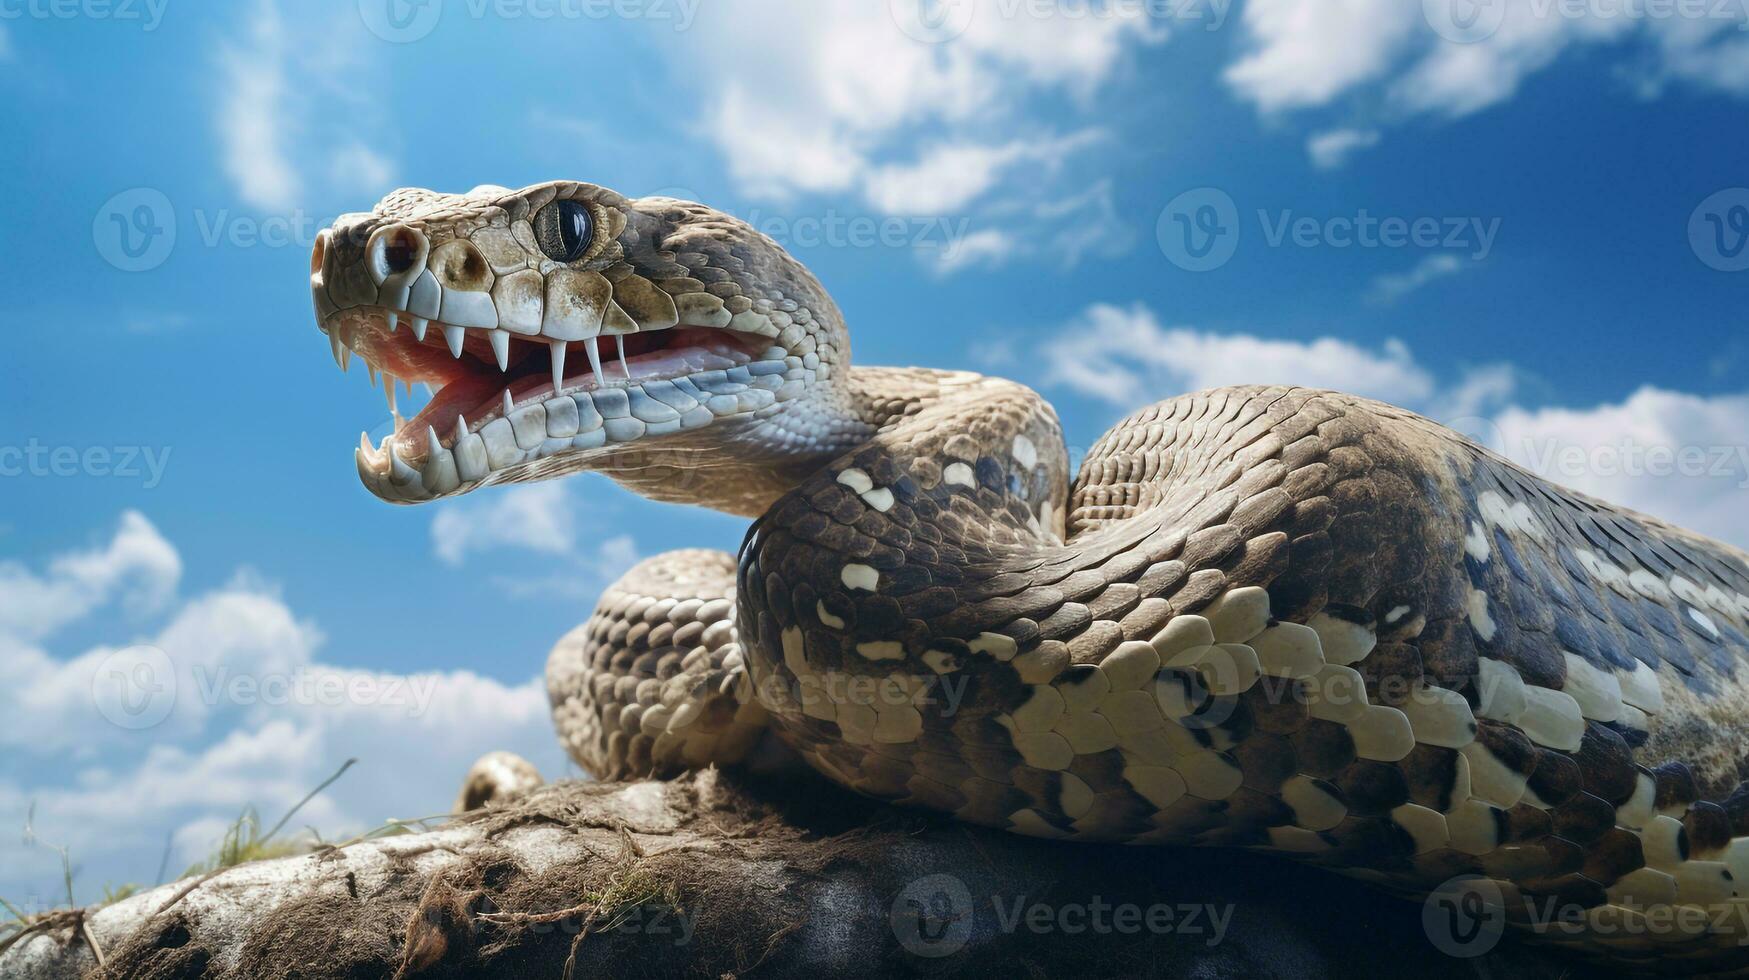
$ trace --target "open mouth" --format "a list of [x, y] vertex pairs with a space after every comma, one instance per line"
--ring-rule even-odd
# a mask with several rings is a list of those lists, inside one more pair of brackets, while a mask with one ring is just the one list
[[[342, 369], [356, 353], [386, 392], [395, 430], [377, 446], [364, 435], [357, 455], [360, 477], [376, 495], [400, 503], [427, 500], [486, 483], [522, 478], [529, 465], [548, 458], [704, 427], [721, 418], [755, 413], [798, 395], [818, 365], [812, 354], [800, 357], [777, 345], [775, 335], [688, 324], [568, 341], [517, 334], [501, 328], [466, 328], [418, 318], [386, 307], [361, 306], [331, 313], [320, 322]], [[409, 419], [400, 416], [396, 386], [422, 383], [433, 391], [430, 402]]]

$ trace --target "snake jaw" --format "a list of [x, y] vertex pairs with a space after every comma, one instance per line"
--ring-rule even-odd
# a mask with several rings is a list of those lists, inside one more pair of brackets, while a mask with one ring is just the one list
[[[727, 218], [698, 206], [657, 199], [648, 212], [608, 191], [583, 184], [549, 184], [514, 192], [487, 186], [461, 196], [397, 190], [370, 213], [347, 215], [319, 235], [311, 261], [311, 288], [318, 324], [343, 370], [356, 355], [384, 385], [395, 429], [379, 446], [364, 438], [355, 456], [361, 480], [375, 495], [394, 503], [423, 502], [495, 483], [542, 479], [596, 466], [628, 445], [695, 431], [725, 420], [760, 420], [830, 376], [832, 351], [819, 337], [828, 329], [802, 305], [766, 288], [752, 299], [727, 269], [739, 270], [739, 258], [720, 248], [715, 256], [687, 250], [686, 222]], [[423, 382], [434, 391], [431, 403], [410, 420], [396, 412], [395, 383]], [[552, 234], [535, 230], [542, 214], [565, 206], [572, 236], [558, 262]]]

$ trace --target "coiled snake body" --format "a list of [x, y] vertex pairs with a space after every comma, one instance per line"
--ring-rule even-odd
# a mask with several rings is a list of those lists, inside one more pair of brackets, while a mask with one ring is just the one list
[[[628, 778], [740, 761], [772, 735], [827, 777], [858, 792], [1021, 833], [1086, 841], [1229, 845], [1280, 851], [1417, 895], [1457, 880], [1480, 882], [1516, 922], [1541, 901], [1581, 924], [1561, 940], [1652, 965], [1694, 960], [1732, 964], [1749, 925], [1749, 715], [1745, 715], [1749, 559], [1727, 546], [1555, 487], [1416, 414], [1340, 393], [1250, 386], [1185, 395], [1139, 410], [1103, 436], [1073, 479], [1054, 410], [1025, 386], [972, 374], [850, 366], [847, 330], [830, 298], [803, 266], [745, 224], [700, 205], [559, 183], [449, 195], [405, 190], [323, 232], [311, 269], [318, 320], [343, 362], [355, 351], [376, 370], [440, 387], [430, 407], [357, 457], [366, 486], [396, 503], [432, 499], [487, 485], [595, 469], [655, 499], [695, 502], [755, 518], [740, 553], [677, 551], [638, 564], [552, 652], [546, 673], [557, 729], [570, 755], [596, 775]], [[1684, 907], [1708, 913], [1664, 929], [1656, 917]]]

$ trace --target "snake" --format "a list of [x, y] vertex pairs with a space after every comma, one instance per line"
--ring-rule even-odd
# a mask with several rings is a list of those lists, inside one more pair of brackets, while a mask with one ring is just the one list
[[[703, 506], [751, 520], [739, 553], [682, 549], [638, 562], [550, 652], [545, 677], [556, 730], [570, 758], [600, 779], [660, 778], [782, 751], [855, 794], [1058, 841], [1249, 848], [1312, 863], [1413, 898], [1468, 887], [1539, 939], [1648, 970], [1745, 963], [1749, 905], [1749, 556], [1731, 546], [1557, 486], [1458, 433], [1405, 409], [1343, 393], [1290, 386], [1237, 386], [1180, 395], [1137, 410], [1100, 437], [1073, 473], [1056, 410], [1024, 384], [969, 372], [855, 365], [844, 315], [806, 266], [747, 222], [702, 204], [562, 181], [452, 193], [402, 188], [319, 233], [310, 267], [316, 319], [342, 369], [360, 357], [395, 409], [397, 385], [427, 384], [432, 400], [378, 443], [365, 435], [354, 456], [363, 486], [388, 503], [419, 504], [490, 487], [595, 471], [650, 499]], [[537, 781], [510, 760], [492, 763], [511, 782]]]

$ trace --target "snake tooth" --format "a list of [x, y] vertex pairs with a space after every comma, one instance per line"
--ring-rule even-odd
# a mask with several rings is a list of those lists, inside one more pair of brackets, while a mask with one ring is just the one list
[[436, 417], [412, 419], [421, 438], [360, 447], [360, 477], [385, 500], [414, 502], [494, 484], [597, 470], [654, 499], [695, 503], [756, 519], [739, 553], [679, 551], [640, 562], [551, 653], [546, 674], [555, 724], [570, 756], [600, 777], [664, 775], [695, 767], [793, 758], [856, 792], [1042, 838], [1264, 848], [1419, 895], [1481, 881], [1521, 925], [1556, 912], [1574, 923], [1565, 944], [1632, 960], [1749, 967], [1749, 681], [1749, 558], [1727, 546], [1554, 486], [1427, 420], [1376, 401], [1288, 387], [1233, 387], [1182, 395], [1138, 409], [1090, 447], [1075, 474], [1054, 409], [1022, 385], [960, 372], [852, 366], [844, 317], [809, 271], [758, 230], [702, 205], [559, 182], [451, 196], [404, 189], [319, 235], [311, 273], [312, 300], [337, 362], [360, 356], [376, 374], [437, 385]]

